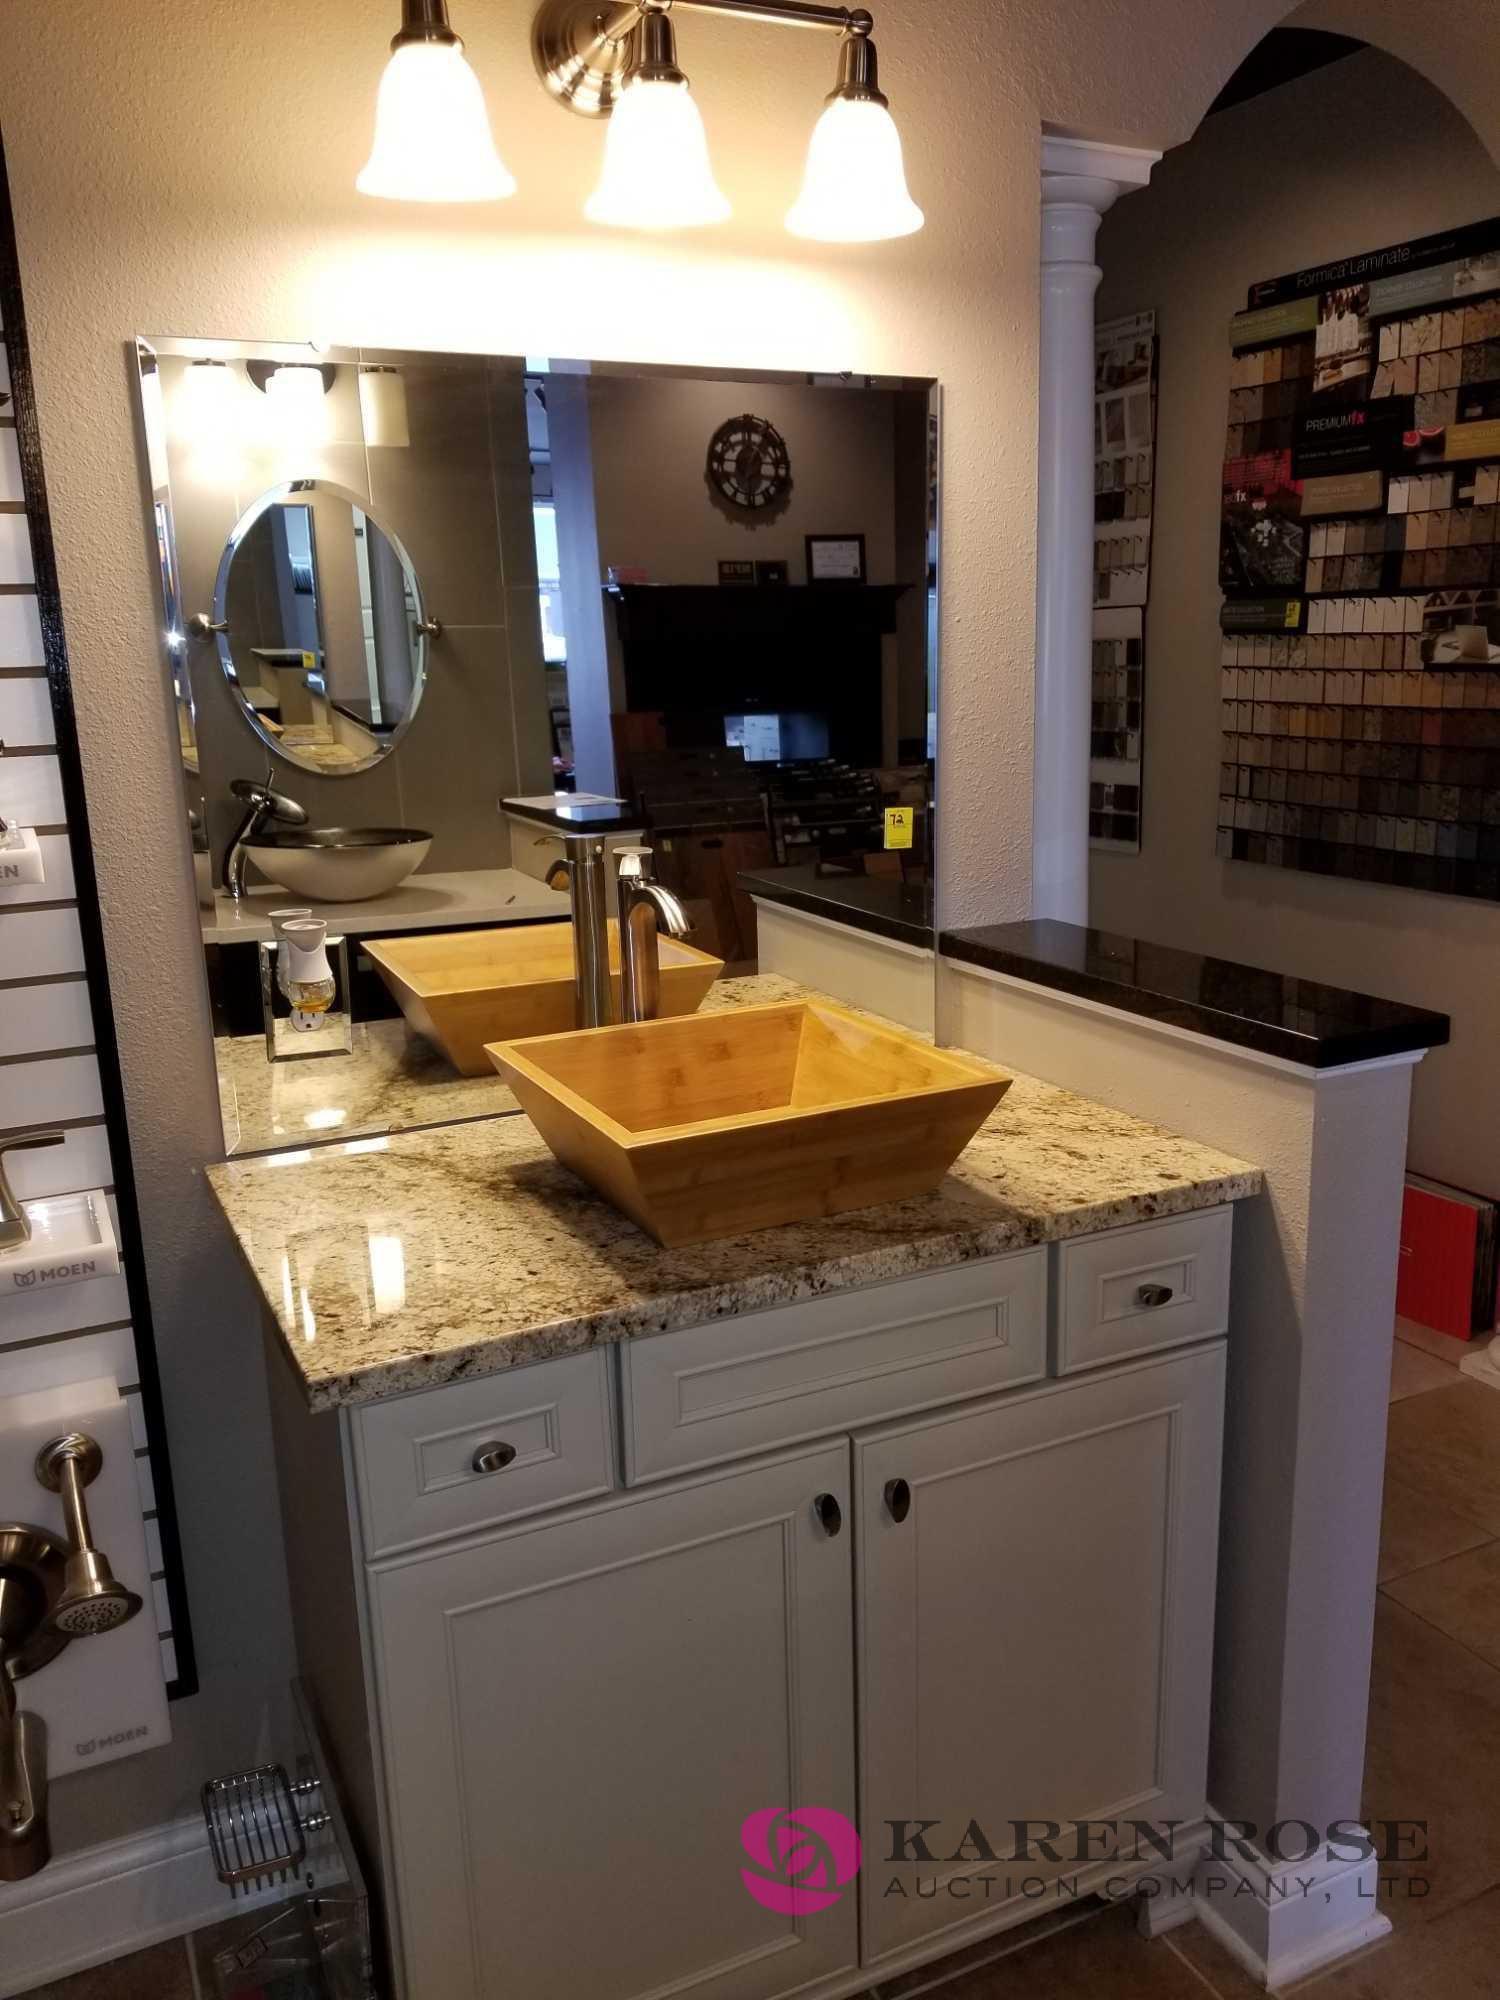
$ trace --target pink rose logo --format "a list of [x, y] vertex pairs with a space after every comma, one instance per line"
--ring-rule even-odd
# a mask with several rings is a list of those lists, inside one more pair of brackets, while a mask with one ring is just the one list
[[833, 1809], [810, 1807], [787, 1810], [773, 1807], [752, 1813], [741, 1825], [741, 1844], [754, 1867], [741, 1869], [744, 1885], [756, 1902], [778, 1914], [800, 1916], [824, 1910], [837, 1902], [845, 1885], [853, 1879], [860, 1866], [861, 1842], [850, 1819]]

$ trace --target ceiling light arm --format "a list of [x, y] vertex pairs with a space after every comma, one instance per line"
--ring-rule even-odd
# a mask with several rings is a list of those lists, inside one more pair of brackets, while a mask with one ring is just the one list
[[873, 17], [866, 9], [814, 4], [814, 0], [644, 0], [647, 6], [681, 7], [693, 10], [728, 14], [767, 25], [795, 25], [827, 29], [853, 37], [868, 38], [873, 31]]
[[[831, 31], [842, 36], [839, 81], [832, 96], [887, 103], [879, 88], [873, 17], [867, 9], [818, 4], [818, 0], [602, 0], [542, 0], [533, 24], [532, 55], [542, 83], [563, 106], [590, 117], [608, 117], [627, 75], [648, 72], [660, 77], [681, 77], [672, 56], [669, 17], [677, 9], [715, 13], [766, 25], [800, 26]], [[444, 0], [403, 0], [406, 5], [441, 9]]]

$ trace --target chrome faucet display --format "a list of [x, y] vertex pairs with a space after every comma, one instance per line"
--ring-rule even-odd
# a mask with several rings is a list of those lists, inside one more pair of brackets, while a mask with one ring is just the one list
[[621, 1021], [630, 1023], [657, 1019], [661, 996], [659, 935], [662, 930], [678, 940], [689, 935], [694, 927], [678, 897], [652, 879], [652, 847], [641, 845], [618, 849], [618, 894], [621, 965]]
[[62, 1545], [48, 1532], [23, 1523], [0, 1524], [0, 1882], [22, 1880], [38, 1872], [49, 1860], [45, 1730], [36, 1716], [19, 1708], [15, 1685], [50, 1664], [73, 1640], [110, 1632], [137, 1616], [144, 1600], [116, 1578], [106, 1557], [93, 1544], [84, 1491], [104, 1465], [98, 1441], [85, 1433], [66, 1433], [44, 1445], [35, 1462], [35, 1477], [43, 1487], [62, 1496], [69, 1543]]
[[223, 871], [225, 888], [237, 903], [245, 894], [246, 847], [272, 820], [300, 828], [308, 823], [308, 812], [300, 803], [272, 788], [273, 771], [269, 766], [264, 781], [237, 779], [229, 786], [232, 794], [246, 805], [246, 812], [226, 850]]

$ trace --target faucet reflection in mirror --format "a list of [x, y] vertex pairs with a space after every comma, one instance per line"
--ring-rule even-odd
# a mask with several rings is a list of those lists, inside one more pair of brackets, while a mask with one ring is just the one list
[[[703, 122], [678, 59], [673, 11], [710, 11], [756, 22], [829, 29], [841, 37], [838, 79], [812, 137], [801, 195], [785, 220], [789, 232], [816, 240], [845, 243], [887, 240], [919, 231], [925, 217], [908, 192], [900, 137], [879, 84], [872, 15], [866, 10], [799, 0], [542, 0], [531, 30], [533, 62], [544, 87], [565, 107], [587, 117], [612, 119], [601, 179], [583, 211], [591, 222], [648, 231], [717, 224], [732, 213], [712, 169]], [[373, 154], [355, 183], [362, 193], [412, 201], [473, 201], [509, 197], [517, 185], [495, 152], [480, 86], [449, 23], [445, 0], [403, 0], [402, 22], [380, 87]]]

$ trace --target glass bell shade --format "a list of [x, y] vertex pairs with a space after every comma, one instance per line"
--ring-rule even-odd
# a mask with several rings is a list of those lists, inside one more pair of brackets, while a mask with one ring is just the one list
[[388, 199], [440, 203], [498, 200], [515, 194], [517, 185], [495, 149], [480, 82], [466, 60], [461, 42], [412, 41], [395, 48], [379, 86], [374, 140], [370, 158], [355, 182], [359, 193]]
[[728, 218], [732, 208], [714, 179], [702, 118], [686, 82], [641, 77], [627, 83], [611, 115], [607, 131], [603, 169], [598, 186], [585, 204], [585, 215], [591, 222], [644, 230], [664, 230], [718, 223]]
[[397, 368], [383, 365], [360, 368], [358, 386], [364, 440], [367, 446], [404, 448], [410, 445], [409, 415], [404, 380]]
[[297, 452], [316, 448], [327, 442], [329, 427], [323, 372], [318, 366], [291, 364], [277, 367], [265, 381], [271, 441], [284, 452]]
[[802, 191], [785, 221], [790, 233], [817, 241], [854, 243], [886, 240], [911, 234], [923, 228], [925, 217], [908, 192], [900, 135], [888, 108], [876, 99], [834, 96], [828, 103], [812, 133]]

